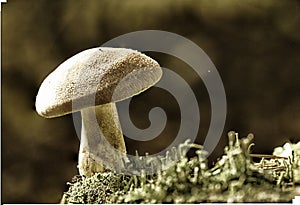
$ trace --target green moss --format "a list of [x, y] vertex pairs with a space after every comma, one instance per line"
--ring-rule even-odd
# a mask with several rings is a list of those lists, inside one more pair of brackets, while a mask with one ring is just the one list
[[[211, 202], [288, 202], [292, 200], [295, 195], [300, 195], [300, 143], [287, 145], [281, 148], [276, 148], [273, 155], [255, 155], [250, 153], [251, 143], [254, 135], [250, 134], [246, 138], [239, 139], [237, 133], [229, 131], [228, 135], [229, 141], [229, 145], [225, 147], [223, 157], [215, 163], [213, 167], [209, 168], [205, 157], [206, 153], [200, 145], [192, 144], [187, 142], [173, 149], [167, 154], [166, 158], [158, 158], [161, 162], [162, 166], [169, 164], [176, 156], [179, 160], [167, 169], [160, 171], [155, 174], [146, 176], [142, 170], [139, 176], [128, 176], [124, 174], [116, 174], [112, 172], [96, 174], [90, 178], [78, 177], [69, 184], [69, 189], [64, 195], [62, 202], [67, 203], [188, 203]], [[196, 149], [195, 153], [196, 157], [188, 158], [185, 151], [189, 148]], [[254, 163], [252, 157], [261, 158], [260, 163]], [[132, 163], [136, 166], [136, 162], [131, 162], [127, 162], [127, 167]], [[290, 155], [286, 156], [282, 155], [288, 153], [289, 151]]]
[[65, 203], [99, 203], [97, 204], [104, 203], [111, 203], [116, 200], [116, 196], [124, 194], [127, 191], [126, 186], [130, 184], [128, 182], [130, 179], [130, 177], [120, 174], [115, 174], [111, 172], [105, 173], [98, 173], [90, 177], [79, 176], [75, 176], [70, 183], [66, 183], [70, 186], [68, 192], [65, 193], [62, 202]]

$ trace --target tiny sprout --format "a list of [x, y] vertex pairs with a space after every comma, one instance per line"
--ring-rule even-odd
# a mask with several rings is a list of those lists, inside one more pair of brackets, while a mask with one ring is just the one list
[[234, 146], [236, 138], [236, 132], [232, 131], [228, 132], [229, 146], [231, 148]]
[[251, 145], [253, 138], [254, 140], [254, 136], [251, 132], [247, 137], [241, 139], [241, 147], [246, 154], [249, 154], [249, 148]]

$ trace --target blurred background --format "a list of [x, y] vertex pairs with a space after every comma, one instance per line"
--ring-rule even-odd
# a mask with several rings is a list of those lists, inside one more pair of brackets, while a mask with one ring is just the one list
[[[213, 160], [221, 155], [227, 142], [226, 132], [235, 130], [244, 136], [253, 131], [255, 135], [254, 153], [270, 153], [273, 147], [279, 146], [288, 141], [297, 142], [300, 138], [300, 1], [261, 0], [199, 0], [195, 1], [161, 0], [144, 1], [134, 0], [121, 1], [113, 0], [76, 0], [62, 0], [58, 1], [42, 0], [9, 0], [6, 4], [2, 4], [2, 122], [2, 203], [57, 203], [66, 187], [66, 182], [77, 174], [77, 157], [79, 146], [79, 141], [75, 131], [71, 115], [52, 119], [44, 119], [36, 114], [34, 105], [39, 86], [45, 77], [63, 61], [82, 50], [98, 46], [115, 37], [129, 32], [147, 29], [163, 30], [176, 33], [193, 41], [207, 53], [217, 68], [225, 86], [228, 105], [226, 125], [221, 140], [209, 160]], [[130, 107], [132, 120], [139, 128], [148, 127], [148, 110], [155, 106], [161, 106], [169, 116], [167, 126], [160, 136], [154, 140], [143, 143], [126, 138], [129, 154], [137, 150], [142, 154], [146, 152], [154, 153], [166, 147], [177, 134], [180, 124], [180, 113], [178, 105], [169, 93], [154, 88], [134, 98]], [[201, 80], [185, 63], [173, 57], [157, 53], [147, 53], [162, 65], [175, 71], [191, 85], [196, 95], [201, 113], [201, 120], [197, 142], [203, 143], [209, 126], [210, 118], [210, 103], [206, 89]]]

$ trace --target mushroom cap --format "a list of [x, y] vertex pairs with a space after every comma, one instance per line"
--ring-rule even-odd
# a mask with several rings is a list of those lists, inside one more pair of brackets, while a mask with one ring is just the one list
[[149, 57], [137, 51], [131, 49], [119, 48], [98, 47], [86, 50], [79, 53], [70, 58], [57, 67], [53, 72], [48, 75], [41, 85], [36, 98], [36, 109], [39, 115], [49, 118], [59, 116], [78, 111], [85, 108], [123, 100], [136, 95], [154, 85], [162, 77], [162, 71], [158, 63]]

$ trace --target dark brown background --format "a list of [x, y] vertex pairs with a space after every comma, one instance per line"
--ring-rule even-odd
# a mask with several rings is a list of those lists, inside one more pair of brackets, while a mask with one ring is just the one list
[[[35, 96], [42, 81], [53, 69], [66, 59], [82, 50], [100, 45], [106, 41], [125, 33], [145, 29], [155, 29], [173, 32], [188, 38], [200, 46], [210, 57], [215, 64], [224, 83], [228, 104], [228, 112], [226, 126], [221, 140], [211, 159], [219, 157], [226, 142], [226, 132], [233, 129], [244, 135], [252, 131], [256, 136], [255, 141], [256, 145], [254, 151], [268, 153], [276, 146], [282, 145], [287, 140], [296, 141], [300, 140], [300, 57], [300, 2], [296, 0], [287, 1], [275, 0], [258, 0], [192, 1], [156, 0], [148, 1], [130, 0], [126, 1], [108, 0], [73, 1], [69, 0], [52, 1], [48, 0], [10, 0], [2, 6], [2, 172], [2, 202], [39, 203], [53, 203], [58, 202], [68, 180], [77, 173], [76, 164], [79, 142], [74, 130], [71, 115], [53, 119], [44, 119], [36, 114], [34, 106]], [[126, 139], [131, 154], [137, 149], [142, 153], [147, 151], [152, 153], [164, 148], [177, 133], [179, 125], [178, 105], [173, 102], [172, 95], [153, 89], [132, 101], [131, 109], [133, 118], [137, 126], [147, 127], [147, 110], [152, 106], [163, 106], [169, 117], [168, 125], [162, 135], [152, 142], [141, 143]], [[205, 87], [192, 70], [182, 62], [169, 56], [155, 53], [147, 53], [158, 60], [162, 66], [172, 69], [186, 79], [196, 92], [201, 112], [201, 122], [198, 142], [202, 144], [209, 125], [210, 115], [210, 106]], [[159, 100], [154, 101], [159, 92]]]

